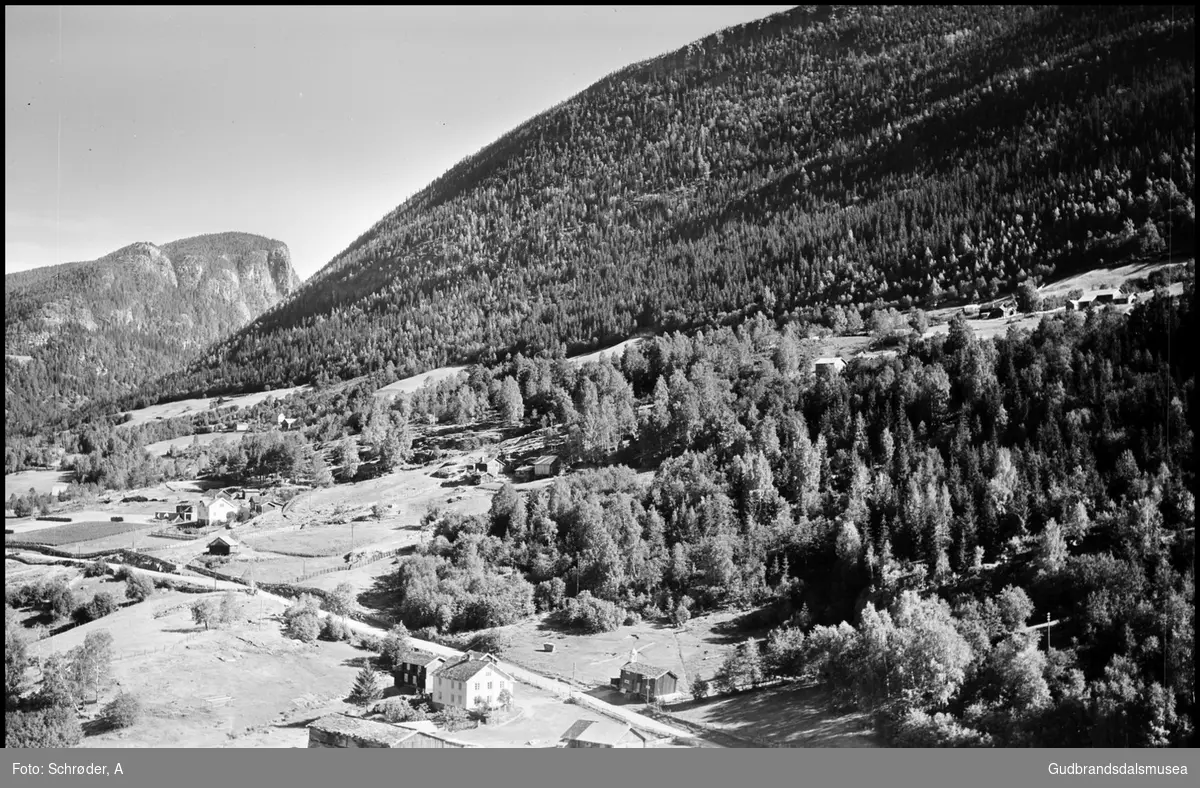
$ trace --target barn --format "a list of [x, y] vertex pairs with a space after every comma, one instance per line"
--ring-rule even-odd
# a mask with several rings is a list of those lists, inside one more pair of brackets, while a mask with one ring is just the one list
[[420, 650], [409, 648], [394, 657], [392, 673], [394, 680], [394, 686], [400, 689], [410, 689], [421, 695], [429, 693], [428, 679], [430, 674], [445, 662], [444, 658]]
[[534, 460], [532, 464], [533, 470], [533, 474], [535, 478], [542, 478], [556, 475], [559, 471], [559, 458], [555, 455], [545, 455]]
[[605, 721], [583, 719], [576, 721], [559, 739], [565, 748], [634, 748], [647, 746], [647, 737], [643, 734], [627, 725]]
[[671, 670], [635, 661], [631, 661], [622, 666], [620, 676], [617, 682], [617, 689], [626, 696], [641, 698], [648, 702], [674, 695], [678, 692], [678, 676]]
[[209, 555], [226, 556], [238, 552], [240, 548], [240, 542], [230, 535], [224, 534], [218, 536], [208, 543], [207, 547], [207, 551]]

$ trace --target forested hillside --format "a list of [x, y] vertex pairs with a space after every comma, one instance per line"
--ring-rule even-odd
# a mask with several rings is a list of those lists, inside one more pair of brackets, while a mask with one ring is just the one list
[[457, 166], [365, 232], [291, 299], [140, 399], [283, 385], [324, 377], [345, 378], [393, 367], [400, 375], [457, 360], [501, 358], [506, 351], [588, 347], [644, 329], [667, 330], [736, 321], [759, 309], [778, 318], [825, 304], [859, 307], [985, 299], [1064, 273], [1146, 252], [1191, 250], [1194, 233], [1194, 9], [1190, 7], [805, 7], [710, 36], [680, 51], [627, 68], [523, 125]]
[[6, 442], [56, 427], [59, 419], [85, 403], [112, 399], [183, 365], [207, 345], [226, 336], [287, 296], [299, 285], [287, 247], [278, 241], [239, 232], [200, 236], [163, 245], [136, 243], [93, 262], [73, 263], [5, 276], [5, 376]]

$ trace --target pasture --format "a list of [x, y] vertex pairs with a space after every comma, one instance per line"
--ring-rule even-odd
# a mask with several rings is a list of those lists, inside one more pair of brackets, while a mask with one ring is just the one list
[[[128, 412], [130, 419], [119, 426], [137, 426], [159, 420], [164, 420], [183, 416], [196, 415], [209, 411], [215, 402], [216, 398], [191, 398], [146, 407]], [[277, 389], [231, 397], [227, 397], [221, 407], [223, 411], [234, 406], [240, 409], [248, 409], [270, 398], [281, 399], [308, 387], [300, 386]]]
[[31, 530], [18, 534], [6, 535], [6, 542], [16, 540], [51, 546], [72, 545], [85, 543], [138, 531], [153, 531], [157, 526], [152, 523], [140, 522], [120, 522], [83, 520]]
[[885, 746], [872, 730], [870, 716], [861, 711], [838, 712], [830, 711], [827, 705], [827, 692], [822, 688], [810, 686], [784, 685], [744, 691], [739, 693], [669, 706], [666, 710], [670, 716], [771, 746], [848, 748]]

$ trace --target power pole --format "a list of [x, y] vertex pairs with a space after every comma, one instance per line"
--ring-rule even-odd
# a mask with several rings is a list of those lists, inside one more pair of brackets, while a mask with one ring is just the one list
[[1051, 648], [1050, 638], [1051, 622], [1051, 615], [1049, 611], [1046, 613], [1047, 653], [1049, 655]]

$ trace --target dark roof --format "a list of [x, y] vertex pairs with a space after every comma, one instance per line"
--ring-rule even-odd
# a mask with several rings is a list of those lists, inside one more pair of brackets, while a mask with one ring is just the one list
[[621, 667], [621, 673], [630, 673], [643, 676], [650, 678], [656, 678], [669, 673], [675, 675], [671, 670], [655, 666], [640, 662], [629, 662]]
[[422, 651], [417, 649], [409, 648], [397, 654], [394, 659], [394, 663], [414, 664], [423, 666], [427, 666], [435, 661], [443, 660], [443, 658], [428, 652]]
[[626, 725], [604, 721], [582, 719], [575, 722], [559, 739], [566, 741], [579, 741], [610, 746], [614, 746], [629, 734], [645, 739], [639, 732]]
[[328, 715], [310, 723], [308, 727], [326, 733], [336, 734], [391, 747], [416, 735], [417, 731], [385, 723], [351, 717], [337, 713]]

